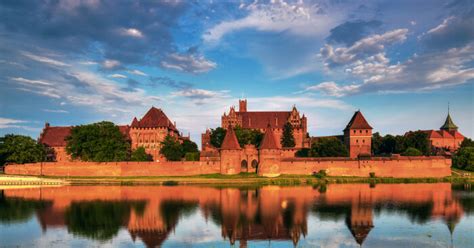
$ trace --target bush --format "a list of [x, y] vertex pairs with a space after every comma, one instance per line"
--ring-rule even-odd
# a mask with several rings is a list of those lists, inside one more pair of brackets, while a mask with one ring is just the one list
[[329, 138], [321, 138], [317, 141], [312, 144], [310, 153], [312, 157], [345, 157], [349, 156], [349, 153], [346, 147], [341, 140], [331, 137]]
[[200, 159], [200, 153], [198, 152], [187, 152], [185, 155], [185, 160], [188, 161], [199, 161]]
[[169, 161], [180, 161], [181, 159], [184, 155], [183, 148], [182, 146], [177, 139], [169, 135], [167, 135], [164, 140], [161, 144], [162, 145], [160, 151], [161, 154]]
[[405, 156], [422, 156], [423, 154], [422, 152], [415, 148], [411, 147], [408, 148], [400, 155]]
[[147, 154], [144, 147], [138, 147], [138, 148], [134, 150], [131, 154], [131, 161], [151, 161], [153, 160], [151, 155]]
[[174, 186], [178, 185], [178, 182], [176, 181], [164, 181], [162, 185], [167, 186]]
[[375, 172], [371, 172], [369, 173], [370, 177], [371, 178], [375, 178]]
[[473, 171], [474, 171], [474, 147], [464, 147], [462, 148], [461, 148], [454, 154], [452, 162], [454, 167], [466, 170]]
[[310, 149], [308, 148], [303, 148], [299, 150], [295, 153], [296, 158], [297, 157], [309, 157], [310, 155]]
[[327, 175], [325, 170], [321, 170], [317, 173], [313, 173], [313, 175], [317, 178], [321, 179], [326, 177]]

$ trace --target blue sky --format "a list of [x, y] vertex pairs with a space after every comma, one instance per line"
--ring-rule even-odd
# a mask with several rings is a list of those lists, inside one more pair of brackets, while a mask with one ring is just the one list
[[91, 0], [37, 1], [7, 0], [0, 2], [0, 134], [17, 133], [38, 137], [46, 120], [53, 125], [75, 125], [107, 120], [120, 124], [129, 124], [135, 115], [139, 118], [152, 106], [162, 108], [184, 134], [190, 132], [194, 141], [200, 141], [200, 133], [208, 127], [217, 127], [220, 123], [220, 116], [242, 97], [248, 98], [248, 110], [288, 110], [294, 105], [308, 117], [309, 133], [314, 136], [340, 134], [355, 110], [361, 110], [375, 130], [383, 133], [401, 134], [409, 130], [436, 129], [443, 125], [449, 101], [453, 119], [465, 136], [473, 137], [474, 27], [474, 5], [472, 1], [198, 1], [139, 1]]

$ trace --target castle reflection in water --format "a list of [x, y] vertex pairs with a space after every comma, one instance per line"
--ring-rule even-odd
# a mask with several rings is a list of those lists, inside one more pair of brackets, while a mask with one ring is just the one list
[[308, 232], [308, 216], [311, 212], [323, 220], [344, 220], [355, 240], [360, 246], [374, 227], [374, 215], [381, 211], [394, 211], [405, 214], [412, 222], [423, 223], [433, 219], [440, 219], [444, 221], [451, 233], [463, 215], [474, 211], [472, 202], [466, 203], [458, 199], [452, 185], [447, 184], [387, 184], [371, 186], [366, 184], [343, 184], [312, 187], [311, 186], [287, 187], [268, 186], [259, 188], [219, 188], [184, 186], [76, 186], [2, 190], [0, 202], [0, 222], [5, 223], [24, 220], [36, 215], [44, 232], [53, 227], [67, 228], [68, 232], [74, 235], [96, 240], [107, 240], [113, 238], [121, 228], [126, 228], [134, 242], [139, 238], [147, 247], [156, 247], [161, 245], [175, 228], [182, 217], [199, 209], [207, 221], [211, 221], [220, 226], [222, 237], [233, 245], [238, 239], [240, 247], [246, 247], [247, 241], [266, 240], [291, 240], [295, 246]]

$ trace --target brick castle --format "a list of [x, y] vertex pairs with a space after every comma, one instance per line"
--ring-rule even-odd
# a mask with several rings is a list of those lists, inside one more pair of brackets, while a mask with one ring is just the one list
[[[294, 107], [289, 111], [247, 111], [247, 100], [239, 100], [239, 112], [233, 107], [221, 117], [221, 126], [227, 129], [221, 148], [214, 148], [210, 143], [210, 133], [208, 129], [202, 136], [202, 148], [200, 161], [194, 162], [189, 161], [170, 162], [160, 155], [161, 143], [168, 134], [180, 141], [190, 138], [181, 135], [176, 126], [161, 109], [153, 107], [139, 120], [135, 117], [129, 125], [118, 126], [120, 130], [129, 141], [133, 150], [141, 146], [153, 157], [153, 162], [90, 163], [71, 160], [65, 150], [66, 138], [70, 133], [72, 127], [53, 127], [47, 123], [39, 138], [39, 142], [54, 149], [54, 153], [51, 159], [56, 162], [48, 163], [6, 166], [6, 173], [18, 174], [79, 175], [125, 176], [172, 175], [192, 175], [217, 173], [230, 175], [242, 172], [251, 172], [270, 177], [286, 174], [311, 174], [325, 169], [329, 175], [360, 176], [367, 176], [372, 172], [385, 177], [442, 177], [450, 175], [451, 158], [436, 156], [405, 157], [397, 156], [386, 158], [371, 157], [372, 127], [360, 111], [356, 111], [344, 129], [343, 135], [333, 136], [342, 139], [349, 151], [349, 158], [299, 158], [294, 156], [298, 150], [310, 147], [311, 142], [319, 137], [309, 137], [307, 130], [307, 118]], [[449, 114], [440, 131], [427, 130], [432, 147], [453, 150], [457, 149], [465, 137], [459, 133]], [[260, 146], [248, 145], [241, 147], [234, 132], [236, 126], [246, 129], [255, 129], [264, 133]], [[291, 123], [296, 147], [282, 147], [280, 141], [285, 123]], [[81, 165], [80, 171], [76, 169], [75, 165]], [[144, 163], [157, 165], [150, 166]]]

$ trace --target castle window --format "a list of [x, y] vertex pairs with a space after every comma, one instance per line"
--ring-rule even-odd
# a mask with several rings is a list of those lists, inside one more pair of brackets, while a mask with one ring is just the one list
[[365, 143], [365, 140], [362, 140], [362, 143]]
[[368, 134], [368, 130], [366, 130], [366, 134]]
[[358, 139], [357, 138], [356, 143], [359, 143]]
[[362, 133], [362, 130], [360, 130], [360, 133]]
[[354, 135], [356, 132], [356, 130], [354, 130]]

